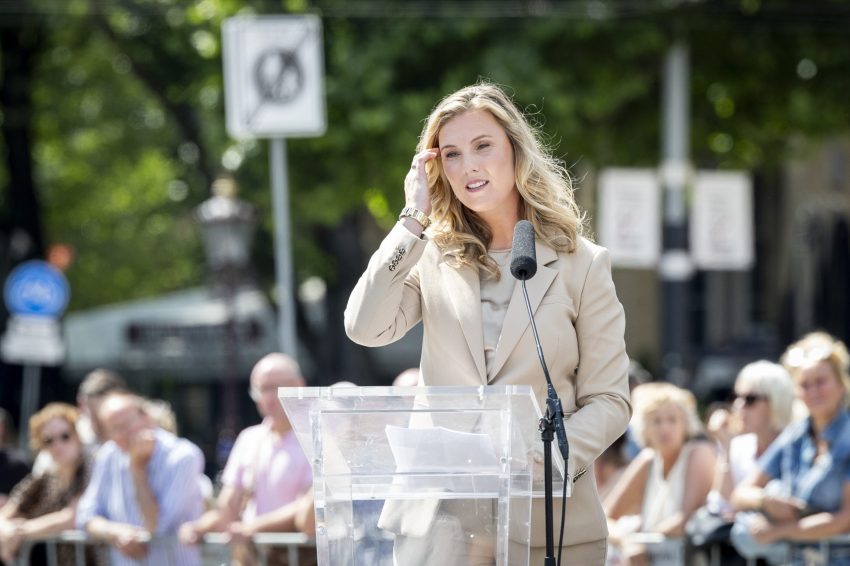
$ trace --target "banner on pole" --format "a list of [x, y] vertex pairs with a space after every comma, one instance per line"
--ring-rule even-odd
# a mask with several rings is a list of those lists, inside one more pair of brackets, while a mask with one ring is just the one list
[[609, 249], [612, 265], [617, 267], [638, 268], [655, 268], [659, 260], [661, 244], [660, 191], [657, 171], [653, 169], [609, 168], [601, 172], [599, 182], [599, 222], [598, 227], [600, 244]]
[[690, 233], [691, 255], [698, 268], [706, 270], [745, 270], [751, 268], [754, 263], [752, 184], [748, 174], [736, 171], [698, 171], [695, 179], [690, 218]]

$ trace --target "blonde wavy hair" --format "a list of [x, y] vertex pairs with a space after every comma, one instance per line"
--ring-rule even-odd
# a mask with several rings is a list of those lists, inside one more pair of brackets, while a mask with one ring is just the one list
[[[520, 216], [533, 224], [536, 236], [555, 250], [573, 252], [579, 239], [584, 235], [585, 216], [575, 201], [572, 180], [563, 163], [551, 155], [543, 143], [539, 132], [516, 106], [502, 88], [487, 82], [481, 82], [450, 94], [440, 101], [428, 117], [419, 139], [417, 152], [439, 147], [438, 139], [443, 126], [452, 119], [467, 112], [478, 110], [487, 110], [503, 128], [512, 146], [514, 158], [515, 184], [520, 195]], [[486, 253], [493, 235], [484, 221], [474, 212], [463, 206], [454, 194], [439, 159], [426, 163], [427, 178], [433, 206], [431, 215], [434, 223], [430, 231], [435, 243], [456, 267], [468, 266], [484, 271], [497, 280], [500, 272], [494, 260]]]
[[42, 434], [44, 426], [50, 421], [54, 419], [60, 419], [66, 421], [69, 426], [69, 432], [74, 439], [78, 439], [76, 431], [76, 426], [80, 413], [78, 409], [74, 406], [66, 403], [56, 402], [52, 402], [31, 416], [28, 422], [29, 430], [29, 439], [30, 447], [33, 452], [37, 452], [45, 448]]
[[687, 430], [684, 442], [696, 438], [704, 431], [698, 415], [696, 399], [691, 392], [667, 382], [651, 382], [639, 385], [633, 389], [631, 396], [633, 408], [632, 427], [635, 437], [641, 446], [647, 446], [646, 427], [653, 413], [661, 407], [669, 404], [679, 409]]
[[823, 331], [818, 331], [807, 334], [789, 346], [783, 354], [780, 361], [796, 382], [802, 371], [822, 361], [827, 362], [845, 389], [845, 405], [850, 404], [850, 354], [842, 341]]

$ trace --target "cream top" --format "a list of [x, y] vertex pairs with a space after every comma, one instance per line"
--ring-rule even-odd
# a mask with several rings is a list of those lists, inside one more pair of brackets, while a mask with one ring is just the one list
[[642, 505], [642, 531], [652, 532], [661, 521], [682, 510], [685, 483], [687, 479], [687, 462], [693, 445], [688, 441], [682, 448], [676, 461], [665, 478], [663, 471], [663, 464], [660, 455], [656, 454], [650, 468]]
[[501, 276], [498, 281], [491, 278], [480, 278], [480, 291], [486, 371], [489, 379], [492, 365], [498, 345], [506, 312], [511, 299], [516, 281], [510, 272], [510, 260], [511, 250], [489, 250], [489, 255], [497, 263]]

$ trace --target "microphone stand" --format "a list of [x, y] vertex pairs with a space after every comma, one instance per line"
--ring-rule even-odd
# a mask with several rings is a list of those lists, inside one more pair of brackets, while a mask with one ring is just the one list
[[[562, 455], [566, 472], [567, 463], [569, 454], [569, 447], [564, 428], [564, 418], [562, 404], [553, 386], [544, 357], [527, 290], [525, 272], [521, 272], [520, 280], [538, 355], [547, 383], [546, 413], [539, 421], [539, 429], [544, 448], [544, 482], [546, 538], [546, 555], [544, 561], [544, 566], [556, 566], [556, 560], [554, 554], [553, 484], [552, 440], [557, 436], [559, 449]], [[563, 481], [570, 481], [565, 472]]]

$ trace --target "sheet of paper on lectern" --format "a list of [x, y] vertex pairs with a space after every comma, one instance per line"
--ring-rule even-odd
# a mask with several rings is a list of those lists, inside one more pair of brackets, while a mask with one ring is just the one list
[[477, 492], [496, 489], [498, 484], [499, 460], [489, 434], [461, 432], [441, 427], [409, 428], [387, 425], [386, 430], [389, 445], [395, 461], [397, 472], [410, 475], [412, 479], [417, 474], [437, 474], [444, 472], [444, 476], [431, 478], [428, 483], [433, 487], [440, 487], [451, 492]]

